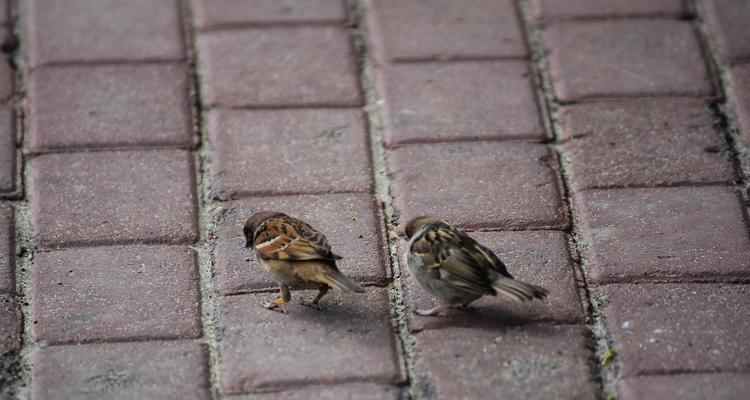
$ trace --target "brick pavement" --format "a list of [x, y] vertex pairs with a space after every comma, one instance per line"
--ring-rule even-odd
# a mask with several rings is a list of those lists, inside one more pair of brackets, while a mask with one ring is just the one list
[[[469, 4], [442, 0], [204, 0], [8, 1], [0, 1], [0, 251], [0, 399], [229, 399], [720, 398], [741, 399], [748, 390], [750, 246], [750, 90], [749, 5], [738, 1], [475, 0]], [[468, 230], [503, 258], [515, 276], [550, 289], [547, 301], [519, 305], [500, 298], [483, 298], [473, 310], [441, 318], [415, 317], [410, 311], [434, 304], [404, 270], [402, 230], [405, 220], [422, 213], [436, 214]], [[326, 232], [346, 274], [368, 286], [365, 294], [329, 295], [321, 313], [291, 303], [284, 315], [261, 309], [275, 286], [244, 246], [240, 226], [250, 213], [271, 207], [304, 218]], [[311, 293], [294, 293], [295, 303]]]

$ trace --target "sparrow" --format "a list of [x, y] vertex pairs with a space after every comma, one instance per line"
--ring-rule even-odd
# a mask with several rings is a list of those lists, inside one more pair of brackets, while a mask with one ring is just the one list
[[410, 272], [425, 290], [445, 303], [431, 309], [414, 311], [417, 315], [432, 316], [447, 308], [468, 307], [470, 303], [484, 295], [494, 296], [499, 292], [519, 301], [528, 301], [535, 298], [542, 299], [549, 293], [544, 288], [515, 280], [501, 260], [495, 254], [462, 231], [441, 220], [426, 215], [411, 219], [406, 225], [405, 232], [408, 240], [407, 265]]
[[277, 299], [264, 305], [265, 308], [273, 310], [291, 300], [290, 288], [297, 289], [319, 289], [318, 295], [311, 301], [306, 301], [301, 304], [320, 310], [319, 302], [331, 288], [340, 291], [364, 292], [364, 288], [344, 276], [336, 266], [336, 260], [343, 258], [333, 253], [324, 235], [305, 222], [282, 213], [270, 211], [261, 211], [248, 218], [243, 229], [247, 248], [252, 247], [264, 268], [270, 272], [280, 287], [280, 294]]

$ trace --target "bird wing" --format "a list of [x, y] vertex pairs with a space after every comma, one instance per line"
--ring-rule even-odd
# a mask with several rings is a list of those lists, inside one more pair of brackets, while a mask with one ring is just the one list
[[412, 254], [422, 258], [424, 267], [433, 278], [438, 278], [472, 293], [493, 295], [497, 292], [492, 288], [491, 269], [509, 277], [506, 267], [493, 252], [478, 243], [464, 232], [445, 224], [433, 224], [424, 228], [415, 235], [409, 250]]
[[267, 219], [259, 225], [254, 236], [254, 247], [259, 256], [264, 259], [289, 260], [295, 261], [316, 260], [334, 260], [342, 258], [332, 252], [325, 236], [303, 221], [284, 215], [279, 215]]

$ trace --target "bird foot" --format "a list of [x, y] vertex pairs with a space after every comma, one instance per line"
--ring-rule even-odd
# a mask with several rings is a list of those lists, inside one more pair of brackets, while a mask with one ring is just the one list
[[285, 302], [279, 300], [281, 300], [282, 299], [278, 299], [272, 302], [264, 303], [263, 306], [264, 308], [269, 310], [286, 314], [286, 311], [284, 307]]
[[414, 314], [421, 316], [439, 316], [440, 311], [441, 311], [445, 309], [449, 307], [445, 305], [441, 305], [430, 309], [418, 309], [414, 310]]
[[308, 307], [309, 307], [318, 311], [321, 311], [321, 307], [319, 303], [312, 301], [303, 301], [302, 300], [301, 305]]

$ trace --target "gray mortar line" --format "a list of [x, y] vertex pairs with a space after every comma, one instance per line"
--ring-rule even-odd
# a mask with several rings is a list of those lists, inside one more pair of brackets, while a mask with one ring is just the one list
[[366, 101], [364, 109], [367, 116], [371, 161], [373, 165], [374, 193], [377, 201], [382, 207], [385, 226], [386, 242], [390, 258], [392, 283], [387, 290], [391, 306], [391, 318], [400, 344], [409, 386], [408, 398], [417, 399], [433, 398], [433, 387], [422, 367], [420, 353], [413, 334], [409, 330], [407, 314], [408, 310], [404, 298], [404, 285], [401, 278], [401, 267], [398, 250], [399, 237], [396, 232], [397, 214], [392, 204], [392, 196], [390, 190], [392, 178], [389, 173], [386, 160], [388, 153], [383, 143], [383, 125], [381, 120], [382, 100], [378, 99], [375, 78], [375, 68], [373, 58], [373, 50], [370, 46], [371, 39], [366, 20], [364, 0], [348, 0], [350, 14], [354, 21], [355, 31], [355, 46], [359, 59], [361, 87]]
[[601, 310], [606, 304], [606, 300], [597, 294], [596, 290], [588, 282], [588, 270], [586, 261], [581, 255], [587, 244], [582, 240], [583, 236], [579, 232], [573, 200], [575, 193], [571, 184], [572, 172], [569, 167], [570, 159], [559, 149], [561, 124], [558, 115], [560, 104], [554, 95], [548, 69], [549, 64], [542, 42], [542, 30], [535, 20], [527, 0], [518, 0], [519, 9], [521, 13], [524, 32], [532, 54], [531, 63], [538, 82], [537, 93], [542, 93], [549, 116], [549, 126], [556, 141], [548, 146], [558, 155], [559, 169], [563, 180], [565, 200], [567, 204], [572, 227], [569, 233], [573, 242], [570, 250], [576, 253], [572, 256], [577, 260], [575, 264], [577, 279], [581, 280], [583, 285], [580, 289], [583, 293], [582, 299], [587, 303], [583, 305], [587, 312], [587, 320], [586, 324], [591, 334], [591, 344], [598, 361], [594, 365], [593, 371], [595, 379], [600, 386], [600, 398], [616, 399], [615, 383], [620, 371], [619, 361], [617, 357], [607, 363], [603, 361], [610, 349], [614, 349], [614, 343], [604, 320], [601, 315]]
[[182, 0], [179, 5], [183, 24], [183, 36], [187, 52], [187, 62], [190, 68], [192, 84], [190, 94], [194, 133], [198, 135], [199, 141], [193, 150], [195, 171], [199, 236], [198, 242], [192, 247], [197, 253], [199, 280], [201, 318], [203, 334], [200, 341], [207, 346], [208, 354], [209, 390], [213, 399], [221, 398], [219, 382], [219, 359], [216, 320], [216, 302], [219, 297], [213, 278], [214, 258], [219, 217], [217, 202], [213, 200], [211, 185], [211, 176], [210, 172], [211, 158], [206, 128], [204, 122], [205, 111], [202, 105], [197, 59], [197, 34], [193, 24], [193, 12], [190, 2]]
[[750, 205], [750, 166], [743, 161], [750, 160], [750, 149], [743, 145], [735, 113], [735, 101], [734, 89], [730, 82], [731, 67], [721, 59], [715, 44], [711, 39], [705, 20], [705, 11], [701, 3], [693, 1], [689, 3], [696, 16], [691, 21], [698, 32], [705, 58], [711, 69], [716, 72], [718, 89], [725, 95], [711, 104], [711, 110], [715, 119], [715, 130], [727, 146], [738, 175], [738, 182], [744, 189], [742, 194], [745, 205]]

